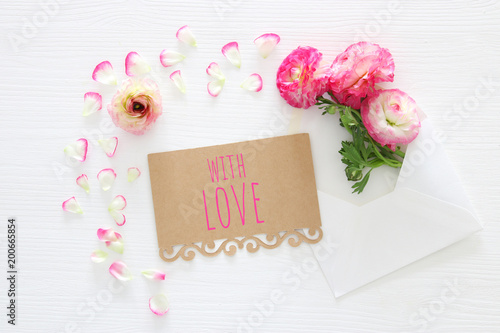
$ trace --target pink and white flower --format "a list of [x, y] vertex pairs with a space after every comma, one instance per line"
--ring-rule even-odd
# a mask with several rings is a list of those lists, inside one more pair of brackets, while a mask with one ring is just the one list
[[330, 65], [322, 61], [322, 55], [316, 48], [305, 46], [307, 47], [299, 47], [293, 51], [284, 59], [277, 72], [277, 86], [281, 95], [291, 106], [306, 109], [315, 104], [317, 97], [323, 95], [326, 91], [328, 78], [331, 72]]
[[270, 55], [276, 46], [280, 41], [280, 37], [276, 34], [272, 33], [267, 33], [269, 34], [264, 34], [258, 37], [254, 40], [254, 44], [257, 46], [259, 54], [265, 59], [266, 58]]
[[84, 103], [82, 115], [87, 116], [96, 112], [102, 109], [102, 96], [99, 94], [95, 92], [86, 92], [84, 96]]
[[77, 141], [67, 145], [64, 149], [64, 153], [69, 157], [81, 162], [83, 162], [86, 160], [88, 148], [88, 142], [85, 138], [81, 138], [77, 140]]
[[112, 276], [121, 281], [128, 281], [133, 279], [133, 277], [131, 273], [126, 264], [121, 261], [114, 261], [109, 268], [109, 271]]
[[387, 146], [395, 152], [396, 146], [409, 144], [417, 137], [421, 125], [418, 114], [418, 108], [414, 100], [407, 94], [397, 89], [392, 89], [388, 90], [377, 90], [372, 95], [365, 99], [361, 105], [361, 114], [363, 122], [370, 136], [377, 142], [383, 146]]
[[149, 306], [151, 311], [155, 314], [159, 316], [161, 316], [165, 314], [169, 311], [169, 303], [167, 297], [163, 294], [159, 294], [155, 296], [154, 296], [149, 299]]
[[263, 86], [263, 82], [262, 78], [259, 74], [255, 73], [251, 74], [248, 78], [244, 80], [240, 86], [244, 89], [251, 91], [257, 92], [261, 91]]
[[125, 71], [127, 76], [136, 76], [145, 74], [151, 71], [151, 68], [149, 64], [136, 52], [131, 52], [126, 56], [125, 63]]
[[142, 135], [151, 128], [157, 119], [162, 113], [162, 100], [158, 86], [152, 79], [148, 78], [136, 79], [132, 78], [124, 81], [107, 108], [110, 115], [115, 125], [130, 133], [138, 135]]
[[394, 62], [391, 54], [388, 50], [370, 42], [360, 42], [350, 46], [343, 52], [336, 57], [332, 64], [332, 73], [329, 79], [329, 89], [333, 94], [339, 103], [359, 109], [361, 103], [361, 99], [374, 92], [376, 83], [383, 82], [392, 82], [394, 77]]
[[230, 42], [222, 47], [221, 51], [222, 53], [231, 63], [232, 64], [238, 68], [242, 67], [241, 66], [241, 56], [239, 50], [238, 43], [236, 42]]
[[95, 68], [92, 75], [93, 80], [100, 83], [108, 85], [117, 85], [117, 81], [116, 77], [114, 73], [113, 67], [109, 61], [104, 61], [100, 63], [99, 63]]

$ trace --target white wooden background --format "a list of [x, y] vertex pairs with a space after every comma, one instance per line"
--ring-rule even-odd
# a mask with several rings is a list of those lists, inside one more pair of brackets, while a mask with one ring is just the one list
[[[19, 243], [18, 324], [14, 329], [6, 324], [6, 280], [0, 271], [0, 332], [237, 332], [312, 332], [500, 332], [500, 260], [499, 191], [500, 135], [498, 129], [500, 96], [500, 3], [493, 0], [439, 1], [263, 1], [223, 0], [195, 1], [72, 1], [64, 0], [16, 1], [0, 0], [0, 161], [0, 268], [6, 268], [6, 221], [11, 215], [19, 220]], [[299, 276], [294, 270], [312, 257], [309, 247], [291, 248], [286, 245], [276, 250], [209, 259], [198, 257], [192, 262], [163, 263], [158, 257], [146, 153], [231, 142], [286, 133], [286, 122], [279, 122], [279, 114], [290, 114], [291, 109], [281, 100], [274, 86], [275, 71], [283, 58], [298, 45], [316, 46], [329, 61], [354, 41], [371, 40], [391, 50], [396, 64], [396, 86], [410, 94], [447, 138], [445, 147], [485, 228], [480, 233], [336, 300], [319, 270], [304, 270]], [[114, 89], [103, 89], [90, 79], [94, 66], [105, 59], [112, 62], [120, 78], [124, 78], [124, 57], [130, 51], [137, 51], [150, 62], [161, 86], [165, 111], [153, 130], [140, 138], [107, 126], [109, 119], [106, 110], [85, 120], [80, 114], [84, 92], [99, 89], [107, 105]], [[127, 224], [119, 229], [127, 242], [123, 259], [137, 275], [125, 288], [111, 294], [108, 264], [96, 265], [89, 261], [90, 252], [99, 247], [95, 230], [115, 224], [105, 210], [111, 198], [120, 193], [128, 199]], [[62, 149], [68, 143], [82, 136], [95, 140], [99, 135], [120, 137], [117, 155], [110, 160], [91, 142], [88, 161], [76, 167], [66, 165]], [[160, 67], [158, 56], [164, 48], [182, 51], [189, 57], [177, 67], [183, 71], [189, 92], [181, 97], [167, 77], [172, 70]], [[205, 67], [212, 61], [218, 61], [229, 78], [222, 93], [216, 100], [207, 95]], [[259, 59], [252, 40], [268, 32], [278, 33], [283, 39], [274, 53], [266, 60]], [[156, 317], [148, 310], [148, 298], [160, 290], [167, 292], [172, 308], [165, 317]], [[230, 66], [219, 52], [222, 45], [235, 39], [240, 45], [244, 65], [238, 70]], [[119, 176], [110, 194], [100, 192], [95, 175], [103, 167], [114, 167]], [[255, 71], [264, 76], [264, 91], [254, 95], [239, 88], [240, 81]], [[189, 23], [199, 42], [197, 50], [180, 45], [175, 38], [176, 29]], [[85, 211], [84, 217], [66, 215], [60, 208], [62, 201], [75, 195]], [[137, 273], [140, 269], [157, 267], [168, 272], [164, 283], [149, 283]], [[87, 196], [73, 181], [83, 172], [88, 173], [93, 191]], [[144, 173], [135, 184], [127, 184], [125, 173], [129, 166], [138, 166]], [[274, 289], [282, 292], [284, 302], [260, 311], [258, 304], [267, 304]], [[293, 284], [283, 277], [295, 277]]]

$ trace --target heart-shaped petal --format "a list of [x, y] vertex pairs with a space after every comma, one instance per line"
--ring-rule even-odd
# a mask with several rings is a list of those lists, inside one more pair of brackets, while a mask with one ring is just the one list
[[161, 316], [165, 314], [169, 311], [169, 305], [167, 297], [163, 294], [159, 294], [149, 299], [149, 306], [151, 311], [155, 314], [159, 316]]
[[254, 44], [257, 46], [259, 54], [265, 59], [266, 58], [270, 55], [276, 46], [280, 41], [280, 37], [276, 34], [270, 33], [266, 34], [264, 34], [258, 37], [254, 40]]
[[125, 63], [125, 71], [127, 76], [136, 76], [145, 74], [151, 71], [151, 68], [149, 64], [136, 52], [131, 52], [126, 56]]
[[88, 178], [86, 174], [83, 174], [76, 178], [76, 184], [85, 190], [86, 194], [90, 192], [90, 186], [88, 180]]
[[222, 53], [232, 64], [238, 68], [242, 67], [241, 66], [241, 56], [239, 51], [238, 44], [237, 42], [230, 42], [222, 47]]
[[186, 87], [183, 78], [182, 78], [180, 70], [176, 70], [178, 71], [175, 71], [169, 76], [181, 93], [182, 91], [183, 95], [186, 91]]
[[86, 92], [84, 96], [84, 103], [82, 115], [87, 116], [96, 112], [102, 109], [102, 96], [99, 94], [95, 92]]
[[112, 276], [121, 281], [128, 281], [132, 279], [133, 279], [133, 277], [130, 271], [126, 265], [126, 264], [121, 261], [116, 261], [109, 266], [109, 271]]
[[93, 80], [100, 83], [108, 85], [117, 85], [117, 80], [112, 66], [110, 62], [108, 61], [103, 61], [95, 67], [95, 68], [92, 75]]
[[190, 29], [187, 25], [185, 25], [178, 30], [176, 34], [177, 39], [184, 43], [185, 43], [191, 46], [196, 47], [197, 45], [196, 40]]
[[217, 97], [220, 93], [221, 92], [225, 82], [224, 80], [219, 80], [217, 81], [212, 81], [208, 83], [207, 88], [209, 94], [214, 97]]
[[97, 177], [103, 191], [107, 191], [110, 189], [114, 182], [116, 178], [116, 174], [113, 169], [109, 168], [105, 168], [107, 169], [103, 169], [98, 173]]
[[169, 67], [174, 65], [182, 61], [186, 58], [184, 55], [178, 52], [173, 51], [163, 50], [160, 55], [160, 60], [161, 64], [165, 67]]
[[206, 73], [215, 79], [220, 81], [221, 80], [225, 80], [225, 77], [220, 68], [218, 64], [214, 62], [210, 63], [206, 70]]
[[129, 168], [128, 169], [127, 178], [128, 182], [132, 182], [136, 180], [141, 174], [140, 170], [136, 167], [131, 167]]
[[165, 273], [161, 271], [153, 269], [149, 269], [151, 270], [144, 270], [141, 272], [145, 278], [152, 280], [165, 280]]
[[83, 214], [83, 211], [77, 201], [75, 197], [72, 197], [62, 203], [62, 209], [65, 211], [78, 214]]
[[85, 138], [81, 138], [74, 142], [68, 145], [64, 148], [64, 153], [69, 157], [77, 160], [81, 162], [83, 162], [86, 160], [88, 148], [88, 142]]
[[252, 74], [246, 79], [242, 82], [241, 87], [244, 89], [251, 91], [258, 92], [262, 89], [263, 85], [262, 77], [258, 74], [254, 73], [255, 74]]
[[108, 157], [113, 157], [116, 151], [116, 150], [118, 143], [118, 138], [116, 137], [110, 137], [112, 138], [102, 139], [98, 140], [98, 142], [101, 147], [104, 151]]
[[91, 260], [95, 263], [101, 263], [105, 261], [108, 255], [107, 253], [101, 250], [95, 250], [91, 255]]

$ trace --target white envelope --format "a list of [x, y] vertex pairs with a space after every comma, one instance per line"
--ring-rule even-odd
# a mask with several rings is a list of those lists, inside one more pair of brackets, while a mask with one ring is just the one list
[[310, 134], [322, 222], [323, 240], [334, 244], [334, 249], [330, 256], [318, 255], [321, 243], [312, 246], [326, 278], [336, 297], [343, 295], [452, 244], [483, 228], [478, 220], [454, 170], [446, 155], [439, 138], [433, 129], [429, 120], [424, 118], [419, 136], [408, 146], [404, 162], [399, 174], [395, 168], [383, 167], [373, 170], [367, 186], [362, 194], [351, 194], [353, 182], [347, 182], [339, 152], [341, 140], [350, 140], [350, 136], [339, 124], [338, 115], [321, 115], [321, 111], [314, 109], [302, 111], [300, 131]]

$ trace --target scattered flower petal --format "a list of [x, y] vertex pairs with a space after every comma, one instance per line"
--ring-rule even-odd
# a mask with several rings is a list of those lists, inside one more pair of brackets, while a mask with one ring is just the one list
[[117, 80], [112, 66], [110, 62], [108, 61], [103, 61], [95, 67], [95, 68], [92, 75], [93, 80], [100, 83], [108, 85], [117, 85]]
[[241, 87], [244, 89], [251, 91], [258, 92], [262, 89], [263, 85], [262, 77], [258, 74], [254, 73], [255, 74], [251, 74], [246, 80], [242, 82]]
[[196, 40], [190, 29], [187, 25], [185, 25], [178, 30], [176, 34], [177, 39], [178, 39], [182, 42], [192, 46], [195, 47], [197, 46]]
[[212, 81], [208, 83], [207, 88], [209, 94], [214, 97], [217, 97], [220, 93], [221, 92], [225, 82], [224, 80], [219, 80], [221, 81]]
[[159, 316], [161, 316], [165, 314], [169, 311], [169, 304], [167, 298], [164, 294], [159, 294], [149, 299], [149, 306], [151, 311], [155, 314]]
[[140, 273], [144, 274], [142, 275], [148, 279], [153, 280], [165, 280], [165, 273], [161, 271], [152, 269], [150, 270], [144, 270]]
[[109, 271], [112, 276], [121, 281], [128, 281], [132, 279], [133, 277], [130, 271], [126, 265], [126, 264], [121, 261], [116, 261], [109, 267]]
[[242, 67], [241, 66], [241, 58], [237, 42], [231, 42], [222, 47], [222, 53], [232, 64], [238, 68]]
[[88, 178], [86, 174], [82, 174], [81, 176], [77, 177], [76, 181], [77, 185], [84, 189], [86, 193], [89, 193], [90, 191], [90, 186], [88, 180]]
[[118, 225], [121, 226], [125, 224], [126, 220], [125, 215], [119, 212], [125, 208], [127, 204], [126, 199], [121, 195], [117, 195], [119, 196], [116, 196], [108, 207], [108, 211]]
[[136, 180], [141, 174], [140, 170], [136, 167], [130, 167], [129, 169], [128, 167], [128, 172], [127, 176], [128, 182], [132, 182]]
[[100, 145], [108, 157], [113, 157], [116, 151], [116, 150], [118, 143], [118, 138], [116, 137], [110, 137], [112, 138], [98, 140], [99, 145]]
[[214, 62], [213, 62], [207, 67], [206, 72], [206, 73], [215, 79], [220, 81], [221, 80], [225, 80], [225, 77], [220, 68], [218, 64]]
[[169, 67], [174, 65], [184, 60], [187, 57], [182, 54], [178, 52], [173, 51], [169, 51], [165, 49], [161, 52], [160, 56], [160, 60], [161, 64], [165, 67]]
[[125, 61], [125, 71], [127, 76], [136, 76], [145, 74], [151, 71], [151, 68], [149, 64], [136, 52], [131, 52], [127, 54]]
[[96, 112], [102, 109], [102, 97], [100, 94], [93, 92], [86, 92], [84, 96], [84, 103], [82, 115], [87, 116]]
[[114, 182], [116, 178], [116, 174], [113, 169], [109, 168], [105, 169], [103, 169], [98, 173], [97, 177], [100, 183], [101, 187], [103, 191], [107, 191], [110, 189]]
[[122, 226], [125, 224], [126, 220], [126, 219], [125, 215], [116, 211], [109, 211], [110, 215], [111, 215], [118, 226]]
[[79, 214], [83, 214], [83, 211], [77, 201], [75, 197], [72, 197], [62, 203], [62, 206], [63, 210], [69, 212]]
[[280, 41], [280, 37], [276, 34], [270, 33], [266, 34], [264, 34], [258, 37], [254, 40], [254, 44], [257, 46], [259, 54], [265, 59], [266, 58], [270, 55], [276, 46]]
[[97, 237], [98, 235], [99, 240], [104, 241], [106, 245], [109, 249], [118, 253], [123, 254], [124, 247], [123, 242], [122, 236], [118, 233], [113, 231], [114, 230], [110, 228], [108, 229], [104, 229], [100, 228], [97, 232]]
[[170, 76], [170, 78], [174, 83], [179, 90], [184, 94], [186, 91], [186, 89], [184, 81], [181, 75], [180, 69], [176, 71], [174, 71]]
[[101, 263], [105, 261], [108, 255], [107, 253], [101, 250], [95, 250], [91, 255], [91, 260], [95, 263]]
[[88, 142], [85, 138], [81, 138], [77, 140], [77, 141], [70, 144], [65, 147], [64, 150], [65, 154], [69, 157], [78, 160], [78, 161], [83, 162], [86, 160], [88, 148]]

